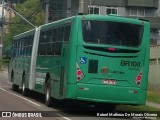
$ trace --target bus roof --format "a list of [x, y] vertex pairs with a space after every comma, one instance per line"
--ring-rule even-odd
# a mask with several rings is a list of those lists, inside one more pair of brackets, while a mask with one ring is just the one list
[[[86, 15], [78, 15], [70, 17], [56, 21], [46, 24], [39, 26], [43, 29], [46, 29], [51, 27], [54, 26], [62, 24], [70, 23], [74, 18], [79, 18], [85, 20], [107, 20], [123, 22], [139, 24], [143, 21], [144, 22], [149, 22], [147, 21], [142, 19], [136, 18], [137, 19], [133, 18], [130, 18], [117, 15], [113, 14], [107, 15], [99, 15], [93, 14], [90, 14]], [[28, 31], [27, 31], [18, 35], [14, 36], [14, 39], [26, 36], [32, 33], [34, 33], [35, 29], [33, 29]]]
[[34, 33], [35, 29], [33, 29], [22, 33], [15, 36], [14, 37], [13, 39], [19, 38], [30, 35], [32, 33]]
[[45, 28], [43, 29], [54, 26], [56, 23], [58, 26], [58, 22], [59, 23], [63, 24], [70, 23], [72, 19], [76, 18], [76, 16], [71, 16], [73, 17], [70, 17], [56, 21], [46, 24], [42, 25], [41, 27], [42, 29]]
[[133, 23], [138, 24], [138, 23], [143, 21], [144, 22], [148, 22], [148, 21], [144, 19], [136, 18], [126, 17], [114, 14], [104, 15], [100, 15], [93, 14], [89, 15], [80, 15], [82, 16], [79, 15], [78, 17], [82, 17], [85, 21], [85, 19], [88, 20], [86, 19], [91, 20], [109, 20], [114, 21], [114, 20], [118, 22], [118, 21], [121, 22]]

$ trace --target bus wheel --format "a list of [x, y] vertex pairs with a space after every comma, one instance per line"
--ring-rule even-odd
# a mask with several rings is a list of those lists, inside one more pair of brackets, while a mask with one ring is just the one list
[[12, 75], [11, 79], [12, 83], [12, 90], [14, 91], [18, 91], [19, 87], [18, 85], [14, 84], [14, 77]]
[[116, 106], [115, 104], [95, 104], [95, 110], [98, 112], [115, 112]]
[[27, 96], [28, 95], [28, 91], [30, 91], [26, 88], [25, 81], [25, 75], [23, 75], [22, 80], [22, 94], [23, 96]]
[[45, 86], [45, 102], [46, 106], [49, 106], [47, 107], [51, 106], [51, 85], [50, 80], [47, 80], [47, 82]]
[[14, 84], [12, 84], [12, 90], [14, 91], [18, 91], [19, 90], [19, 86]]

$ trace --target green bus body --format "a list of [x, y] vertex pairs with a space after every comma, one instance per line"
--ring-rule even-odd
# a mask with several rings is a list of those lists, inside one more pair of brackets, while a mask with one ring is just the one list
[[[149, 22], [141, 20], [109, 15], [110, 16], [92, 15], [83, 15], [81, 16], [75, 16], [41, 26], [33, 30], [18, 35], [13, 38], [12, 58], [10, 64], [9, 71], [9, 75], [14, 85], [22, 86], [23, 79], [25, 79], [25, 87], [38, 92], [45, 94], [45, 89], [47, 80], [50, 80], [51, 88], [51, 97], [58, 99], [69, 99], [86, 101], [90, 102], [122, 104], [131, 104], [138, 105], [145, 104], [148, 80], [149, 49], [150, 41], [150, 33]], [[121, 42], [117, 38], [124, 38]], [[115, 43], [111, 43], [112, 39]], [[32, 42], [26, 42], [27, 40]]]

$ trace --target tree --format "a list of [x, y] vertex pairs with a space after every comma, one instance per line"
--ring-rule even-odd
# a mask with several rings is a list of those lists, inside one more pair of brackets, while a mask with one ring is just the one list
[[50, 15], [49, 16], [49, 21], [51, 21], [49, 22], [54, 21], [65, 18], [67, 14], [67, 0], [45, 0], [40, 0], [42, 4], [43, 9], [45, 10], [45, 6], [47, 2], [48, 1], [49, 3], [49, 11]]
[[[33, 24], [36, 26], [39, 26], [43, 24], [44, 22], [44, 12], [42, 8], [42, 6], [40, 0], [27, 0], [21, 4], [16, 5], [15, 10], [28, 20]], [[13, 37], [14, 36], [23, 32], [33, 29], [34, 28], [25, 21], [23, 19], [16, 15], [16, 16], [12, 18], [10, 22], [7, 24], [9, 24], [8, 27], [8, 34], [7, 32], [4, 36], [3, 49], [3, 53], [7, 53], [6, 52], [11, 46], [12, 41]]]

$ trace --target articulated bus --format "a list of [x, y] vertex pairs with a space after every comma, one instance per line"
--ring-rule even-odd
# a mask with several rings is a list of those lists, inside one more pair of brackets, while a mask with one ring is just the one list
[[13, 39], [11, 60], [9, 67], [9, 78], [12, 83], [12, 89], [15, 90], [22, 86], [22, 94], [25, 95], [31, 90], [45, 94], [45, 102], [47, 106], [51, 106], [51, 98], [55, 100], [73, 100], [91, 103], [97, 108], [103, 108], [106, 106], [113, 110], [118, 104], [141, 105], [145, 104], [148, 80], [149, 49], [150, 41], [150, 27], [148, 21], [137, 19], [125, 18], [120, 16], [110, 15], [105, 16], [101, 15], [79, 15], [46, 24], [16, 36]]

